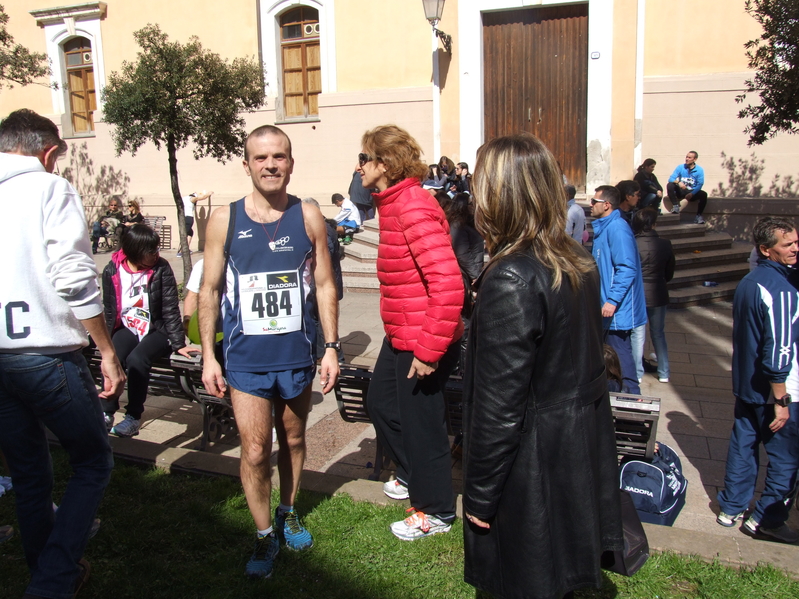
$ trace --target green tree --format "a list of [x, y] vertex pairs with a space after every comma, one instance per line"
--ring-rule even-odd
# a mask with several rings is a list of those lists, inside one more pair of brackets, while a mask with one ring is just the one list
[[4, 7], [0, 5], [0, 87], [5, 86], [11, 87], [15, 84], [26, 85], [33, 83], [36, 79], [50, 75], [49, 61], [46, 54], [32, 52], [20, 44], [15, 44], [12, 36], [7, 30], [6, 26], [10, 18], [4, 11]]
[[736, 98], [737, 103], [744, 102], [748, 94], [758, 93], [760, 102], [749, 105], [739, 111], [739, 118], [751, 118], [753, 122], [743, 130], [749, 135], [748, 145], [760, 145], [780, 132], [795, 133], [799, 132], [799, 55], [797, 44], [799, 37], [799, 0], [746, 0], [745, 10], [756, 19], [764, 30], [760, 37], [745, 44], [749, 67], [757, 71], [754, 78], [746, 81], [746, 92]]
[[177, 151], [193, 141], [195, 159], [210, 156], [223, 163], [241, 154], [246, 134], [241, 113], [254, 111], [264, 103], [264, 84], [262, 68], [256, 60], [239, 58], [230, 63], [202, 47], [198, 38], [193, 36], [186, 44], [170, 41], [157, 25], [150, 24], [133, 34], [141, 49], [134, 63], [124, 62], [120, 72], [110, 74], [104, 93], [104, 119], [115, 126], [112, 135], [118, 157], [124, 150], [134, 155], [143, 144], [150, 141], [159, 149], [164, 145], [167, 151], [172, 194], [177, 209], [180, 245], [183, 256], [184, 280], [188, 279], [191, 269], [191, 260], [187, 245], [183, 202], [178, 180]]

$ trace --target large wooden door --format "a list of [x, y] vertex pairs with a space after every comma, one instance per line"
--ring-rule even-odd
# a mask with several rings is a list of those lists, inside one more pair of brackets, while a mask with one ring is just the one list
[[485, 141], [499, 136], [523, 132], [533, 133], [545, 143], [558, 160], [569, 182], [580, 188], [585, 187], [586, 165], [586, 139], [588, 32], [588, 3], [564, 6], [524, 9], [483, 14], [484, 75], [484, 107]]

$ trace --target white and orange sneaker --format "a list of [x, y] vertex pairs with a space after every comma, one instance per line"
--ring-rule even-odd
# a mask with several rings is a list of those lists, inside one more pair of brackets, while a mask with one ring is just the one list
[[398, 480], [391, 480], [384, 483], [383, 490], [384, 494], [390, 498], [397, 500], [403, 500], [409, 498], [409, 493], [407, 487]]
[[451, 522], [445, 522], [435, 516], [425, 514], [424, 512], [414, 510], [414, 507], [405, 511], [413, 512], [410, 516], [401, 521], [395, 522], [390, 525], [391, 532], [399, 539], [407, 541], [412, 541], [435, 534], [448, 532], [451, 528]]

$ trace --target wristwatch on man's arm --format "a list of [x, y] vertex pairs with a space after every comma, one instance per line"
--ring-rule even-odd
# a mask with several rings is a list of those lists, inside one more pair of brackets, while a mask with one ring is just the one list
[[791, 395], [786, 393], [786, 394], [781, 397], [782, 398], [777, 398], [775, 397], [774, 401], [776, 405], [778, 405], [782, 407], [787, 407], [792, 401]]
[[340, 341], [335, 341], [337, 342], [326, 342], [325, 345], [325, 349], [331, 348], [336, 350], [338, 353], [341, 349], [341, 345]]

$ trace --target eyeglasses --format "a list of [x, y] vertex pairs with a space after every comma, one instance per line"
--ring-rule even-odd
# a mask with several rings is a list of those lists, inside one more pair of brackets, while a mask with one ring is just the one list
[[607, 201], [605, 200], [592, 198], [591, 201], [590, 200], [592, 206], [593, 206], [598, 203], [607, 203]]
[[359, 166], [363, 166], [368, 162], [375, 160], [373, 157], [365, 153], [359, 153], [358, 156], [358, 160]]

